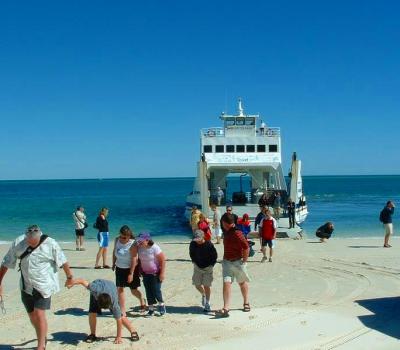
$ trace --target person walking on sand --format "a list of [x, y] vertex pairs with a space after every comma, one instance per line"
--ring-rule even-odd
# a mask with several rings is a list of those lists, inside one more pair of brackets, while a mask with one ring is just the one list
[[109, 309], [113, 315], [114, 319], [116, 320], [117, 330], [117, 334], [114, 341], [114, 344], [123, 344], [122, 335], [122, 327], [124, 326], [130, 333], [130, 341], [139, 341], [139, 336], [132, 324], [125, 315], [121, 312], [121, 308], [118, 301], [117, 289], [115, 285], [110, 281], [102, 279], [96, 279], [90, 283], [84, 279], [78, 278], [67, 281], [66, 287], [71, 288], [75, 285], [81, 285], [90, 291], [89, 316], [89, 321], [90, 333], [85, 340], [88, 344], [102, 339], [96, 336], [97, 314], [101, 315], [103, 309]]
[[221, 240], [222, 232], [220, 225], [220, 214], [218, 208], [215, 206], [217, 205], [212, 205], [211, 207], [213, 214], [213, 219], [212, 223], [214, 232], [214, 236], [216, 239], [216, 244], [220, 244]]
[[395, 206], [393, 202], [394, 201], [388, 201], [383, 209], [380, 214], [380, 220], [383, 224], [385, 237], [384, 238], [384, 243], [383, 247], [388, 248], [392, 247], [389, 243], [390, 236], [393, 235], [393, 228], [392, 215], [394, 214], [394, 210]]
[[2, 281], [9, 268], [15, 269], [18, 259], [21, 273], [20, 283], [21, 293], [21, 299], [27, 312], [32, 325], [35, 328], [38, 344], [36, 349], [41, 350], [46, 348], [46, 338], [48, 329], [48, 325], [45, 312], [50, 309], [52, 295], [59, 291], [59, 284], [57, 268], [62, 268], [67, 278], [67, 282], [72, 279], [72, 274], [66, 258], [58, 243], [54, 239], [44, 235], [38, 225], [33, 225], [28, 227], [24, 235], [19, 236], [12, 244], [2, 261], [0, 269], [0, 296], [3, 296], [3, 290]]
[[146, 303], [138, 287], [140, 287], [140, 283], [138, 257], [138, 253], [136, 243], [131, 229], [126, 224], [120, 228], [119, 235], [114, 241], [113, 260], [112, 268], [115, 273], [119, 302], [122, 313], [125, 317], [126, 313], [124, 288], [129, 287], [132, 294], [139, 300], [142, 313], [146, 310]]
[[222, 222], [224, 229], [223, 244], [224, 242], [224, 254], [222, 263], [223, 283], [223, 299], [224, 305], [222, 309], [217, 312], [216, 316], [223, 317], [228, 317], [230, 308], [232, 283], [236, 279], [240, 287], [241, 293], [243, 297], [243, 311], [248, 312], [250, 311], [248, 282], [250, 281], [246, 266], [249, 253], [249, 246], [247, 241], [242, 232], [236, 229], [235, 224], [235, 218], [229, 214], [223, 217]]
[[[96, 256], [95, 269], [110, 268], [107, 264], [107, 252], [109, 244], [109, 224], [107, 218], [109, 212], [108, 208], [103, 207], [100, 212], [96, 220], [95, 226], [98, 230], [97, 239], [99, 244], [99, 248], [98, 252]], [[99, 264], [101, 257], [103, 264], [101, 267]]]
[[295, 213], [296, 205], [294, 201], [293, 202], [291, 198], [289, 198], [287, 204], [287, 211], [289, 219], [289, 229], [291, 228], [295, 228], [296, 221], [295, 218]]
[[141, 268], [143, 279], [143, 283], [145, 287], [147, 302], [148, 300], [148, 311], [147, 316], [152, 316], [154, 313], [154, 306], [158, 301], [158, 310], [161, 317], [166, 313], [166, 309], [161, 290], [162, 283], [165, 279], [166, 262], [166, 258], [160, 247], [153, 242], [149, 233], [141, 233], [137, 238], [138, 254], [141, 264]]
[[221, 202], [224, 197], [224, 193], [222, 189], [220, 189], [222, 188], [218, 186], [217, 189], [217, 200], [218, 206], [221, 206]]
[[274, 245], [274, 240], [276, 239], [277, 225], [277, 221], [273, 217], [270, 210], [267, 209], [265, 212], [265, 217], [261, 221], [259, 225], [259, 235], [262, 241], [261, 243], [263, 256], [261, 262], [265, 262], [267, 260], [266, 251], [266, 246], [270, 247], [269, 248], [269, 252], [270, 256], [269, 258], [269, 262], [272, 262], [273, 251]]
[[210, 312], [211, 308], [210, 303], [211, 287], [213, 279], [213, 269], [217, 259], [217, 252], [211, 241], [206, 241], [204, 238], [204, 232], [198, 229], [195, 233], [194, 238], [191, 242], [189, 248], [189, 252], [194, 268], [192, 278], [192, 283], [201, 294], [202, 296], [201, 303], [204, 308], [203, 312]]
[[85, 248], [83, 247], [84, 241], [85, 228], [89, 227], [88, 226], [86, 216], [84, 213], [84, 209], [82, 206], [78, 206], [76, 210], [72, 215], [73, 219], [75, 223], [76, 245], [76, 250], [79, 251], [85, 251]]

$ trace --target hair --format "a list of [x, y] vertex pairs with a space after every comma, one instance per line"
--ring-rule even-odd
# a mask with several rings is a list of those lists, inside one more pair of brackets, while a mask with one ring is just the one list
[[[36, 237], [40, 236], [42, 232], [39, 226], [35, 224], [27, 227], [26, 232], [26, 236], [29, 237]], [[38, 231], [33, 231], [33, 230], [37, 230]], [[28, 230], [32, 230], [31, 232]]]
[[109, 294], [103, 293], [99, 295], [98, 295], [97, 299], [97, 303], [100, 308], [102, 309], [106, 309], [110, 308], [111, 304], [111, 298]]
[[105, 207], [101, 208], [101, 209], [99, 213], [99, 215], [102, 215], [107, 216], [108, 214], [109, 209]]
[[221, 220], [226, 223], [230, 225], [233, 224], [234, 224], [235, 220], [234, 221], [234, 216], [231, 214], [227, 214], [223, 216], [222, 216]]
[[152, 246], [154, 245], [154, 241], [150, 239], [149, 241], [148, 239], [148, 244], [147, 245], [151, 247]]
[[215, 209], [217, 206], [214, 204], [212, 204], [211, 207], [211, 209]]
[[271, 215], [272, 215], [271, 211], [267, 208], [265, 208], [265, 213]]
[[232, 206], [231, 205], [227, 205], [226, 208], [226, 209], [231, 208], [232, 210]]
[[392, 202], [390, 199], [388, 202], [387, 200], [386, 206], [390, 205]]
[[120, 228], [119, 232], [121, 235], [125, 235], [127, 236], [129, 235], [131, 239], [134, 239], [135, 237], [132, 231], [129, 227], [130, 226], [124, 225]]
[[207, 217], [203, 214], [205, 213], [200, 213], [199, 218], [201, 220], [205, 220], [206, 218]]
[[76, 209], [76, 210], [80, 211], [79, 210], [83, 208], [83, 206], [82, 205], [78, 205]]
[[244, 220], [248, 220], [249, 219], [249, 215], [246, 213], [244, 214], [243, 215], [242, 219]]

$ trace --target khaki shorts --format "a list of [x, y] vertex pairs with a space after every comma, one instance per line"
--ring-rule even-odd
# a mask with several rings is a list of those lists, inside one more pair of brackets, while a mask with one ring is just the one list
[[222, 262], [223, 276], [223, 282], [231, 282], [231, 283], [236, 279], [239, 284], [245, 282], [249, 282], [250, 278], [248, 274], [246, 264], [242, 264], [242, 260], [241, 259], [233, 261], [225, 260], [225, 258]]
[[386, 223], [388, 224], [384, 224], [385, 231], [385, 235], [393, 235], [393, 224], [391, 223]]
[[198, 286], [202, 285], [206, 287], [211, 287], [211, 286], [213, 279], [213, 267], [212, 265], [205, 268], [200, 268], [195, 264], [193, 264], [194, 268], [192, 279], [192, 281], [193, 285]]

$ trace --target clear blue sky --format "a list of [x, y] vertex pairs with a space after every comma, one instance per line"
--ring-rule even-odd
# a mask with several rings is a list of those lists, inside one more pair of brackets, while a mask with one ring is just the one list
[[0, 179], [27, 179], [195, 176], [195, 163], [199, 157], [199, 128], [219, 125], [220, 111], [235, 112], [237, 97], [242, 96], [246, 113], [261, 113], [268, 125], [281, 127], [285, 165], [287, 169], [292, 151], [297, 151], [306, 175], [351, 174], [400, 174], [399, 132], [400, 88], [400, 2], [393, 1], [90, 1], [1, 1], [0, 9]]

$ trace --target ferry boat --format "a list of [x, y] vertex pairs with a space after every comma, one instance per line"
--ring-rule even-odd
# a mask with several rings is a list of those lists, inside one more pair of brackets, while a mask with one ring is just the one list
[[[210, 207], [213, 203], [218, 206], [221, 214], [225, 212], [225, 205], [231, 205], [234, 213], [241, 217], [246, 212], [249, 216], [252, 222], [259, 212], [259, 199], [265, 193], [268, 199], [272, 201], [279, 191], [282, 205], [281, 211], [282, 215], [278, 222], [278, 237], [297, 237], [302, 234], [299, 226], [306, 218], [308, 213], [306, 199], [303, 190], [301, 172], [301, 161], [297, 159], [296, 153], [293, 153], [291, 168], [287, 182], [283, 172], [282, 164], [280, 128], [268, 126], [260, 119], [260, 115], [248, 115], [244, 113], [242, 99], [238, 100], [238, 110], [236, 115], [221, 114], [220, 118], [223, 123], [223, 127], [213, 127], [201, 129], [200, 134], [200, 156], [197, 165], [197, 175], [194, 182], [193, 190], [186, 198], [185, 216], [190, 221], [192, 208], [195, 206], [204, 213], [207, 217], [211, 217], [212, 212]], [[295, 228], [289, 229], [289, 222], [285, 208], [289, 196], [296, 205], [295, 214], [296, 224]]]

